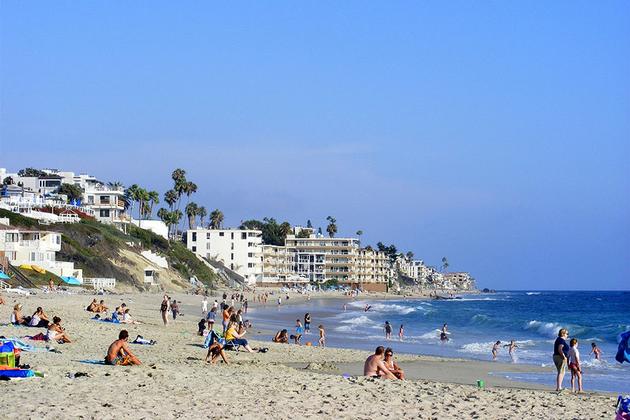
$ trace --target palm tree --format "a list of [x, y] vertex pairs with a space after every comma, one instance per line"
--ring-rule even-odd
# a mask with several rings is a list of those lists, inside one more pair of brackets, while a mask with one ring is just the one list
[[329, 216], [325, 219], [330, 222], [329, 223], [326, 229], [328, 233], [330, 238], [333, 238], [337, 232], [337, 230], [336, 219], [331, 216]]
[[156, 191], [152, 191], [148, 192], [148, 200], [149, 204], [148, 207], [148, 211], [149, 217], [151, 217], [154, 206], [159, 203], [159, 193]]
[[203, 229], [204, 225], [204, 220], [207, 215], [207, 211], [205, 207], [203, 206], [199, 206], [197, 212], [197, 214], [200, 218], [200, 225]]
[[133, 184], [125, 190], [124, 195], [126, 204], [126, 208], [130, 208], [129, 209], [130, 216], [132, 216], [136, 199], [137, 195], [138, 197], [138, 192], [140, 188], [137, 184]]
[[282, 222], [279, 227], [279, 231], [282, 237], [286, 238], [286, 236], [290, 233], [291, 229], [291, 225], [287, 222]]
[[448, 261], [446, 257], [442, 257], [442, 269], [443, 271], [447, 269], [449, 266], [449, 265]]
[[224, 217], [223, 213], [218, 209], [216, 209], [210, 213], [210, 225], [211, 229], [218, 229], [221, 227]]
[[414, 253], [412, 251], [408, 251], [406, 254], [406, 258], [410, 261], [414, 258]]
[[176, 193], [178, 192], [173, 189], [166, 191], [164, 195], [164, 201], [169, 205], [169, 209], [172, 211], [174, 206], [178, 199], [178, 194]]
[[164, 208], [160, 208], [157, 213], [158, 218], [160, 218], [167, 226], [169, 240], [170, 238], [171, 225], [170, 222], [170, 211]]
[[123, 186], [123, 184], [121, 182], [117, 181], [112, 181], [114, 182], [108, 182], [108, 187], [113, 190], [118, 190], [122, 188]]
[[177, 233], [177, 228], [179, 225], [180, 221], [183, 216], [182, 212], [179, 210], [175, 210], [171, 212], [169, 218], [171, 222], [175, 229], [173, 235], [174, 237]]
[[193, 229], [195, 225], [195, 220], [197, 215], [198, 209], [198, 208], [197, 204], [193, 202], [189, 202], [186, 206], [185, 208], [185, 212], [188, 218], [189, 228], [189, 229]]
[[358, 230], [356, 233], [356, 234], [359, 238], [359, 248], [360, 246], [361, 236], [363, 235], [363, 231], [362, 230]]

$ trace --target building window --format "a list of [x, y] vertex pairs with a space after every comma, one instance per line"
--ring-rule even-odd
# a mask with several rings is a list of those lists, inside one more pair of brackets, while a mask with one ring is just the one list
[[254, 253], [248, 253], [248, 257], [252, 258], [253, 256], [254, 258]]
[[197, 247], [196, 246], [192, 246], [192, 252], [196, 252], [197, 251]]
[[253, 268], [254, 267], [254, 263], [248, 263], [248, 268]]
[[219, 236], [222, 237], [224, 236], [224, 232], [219, 232]]
[[90, 195], [89, 197], [88, 195], [88, 204], [93, 205], [94, 203], [94, 196]]
[[192, 241], [195, 242], [196, 242], [197, 238], [197, 234], [196, 232], [192, 232]]
[[234, 232], [231, 232], [231, 238], [233, 241], [234, 237]]
[[243, 232], [242, 234], [241, 232], [241, 238], [242, 240], [246, 240], [247, 238], [247, 233]]
[[17, 233], [7, 233], [5, 236], [5, 241], [8, 242], [18, 242], [19, 240], [19, 234]]
[[232, 241], [231, 246], [231, 250], [234, 250], [234, 244]]
[[99, 217], [103, 218], [107, 218], [110, 217], [110, 210], [108, 209], [100, 209], [99, 213]]
[[211, 238], [211, 234], [208, 232], [206, 235], [206, 239], [210, 239]]

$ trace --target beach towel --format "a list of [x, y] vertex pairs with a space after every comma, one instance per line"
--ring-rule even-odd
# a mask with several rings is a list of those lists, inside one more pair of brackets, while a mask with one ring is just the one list
[[100, 360], [88, 359], [86, 360], [79, 360], [80, 363], [96, 365], [107, 365], [104, 360]]
[[17, 368], [11, 369], [12, 368], [6, 369], [0, 369], [0, 377], [19, 378], [33, 377], [36, 376], [36, 372], [30, 369], [21, 369]]
[[630, 363], [630, 349], [629, 345], [630, 335], [630, 331], [627, 331], [619, 336], [619, 345], [617, 353], [615, 359], [620, 363], [626, 362]]
[[90, 319], [99, 322], [111, 323], [118, 324], [120, 323], [120, 321], [116, 319], [117, 320], [107, 319], [92, 318]]

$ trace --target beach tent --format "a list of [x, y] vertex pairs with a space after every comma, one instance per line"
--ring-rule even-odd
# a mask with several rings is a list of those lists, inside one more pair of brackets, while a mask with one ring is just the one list
[[81, 281], [74, 277], [68, 276], [61, 276], [61, 278], [66, 284], [73, 285], [81, 285], [82, 283]]
[[620, 363], [626, 362], [630, 363], [630, 331], [627, 331], [619, 336], [619, 344], [618, 351], [615, 358]]

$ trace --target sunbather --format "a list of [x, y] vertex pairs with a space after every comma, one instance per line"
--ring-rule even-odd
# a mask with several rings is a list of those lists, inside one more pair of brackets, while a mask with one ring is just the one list
[[72, 343], [64, 328], [60, 324], [62, 319], [56, 315], [53, 319], [53, 323], [49, 325], [47, 331], [46, 336], [48, 341], [55, 341], [59, 343]]
[[139, 359], [130, 351], [128, 344], [128, 337], [129, 335], [127, 330], [121, 330], [119, 334], [119, 338], [109, 346], [105, 359], [105, 363], [109, 365], [117, 365], [121, 366], [134, 365], [140, 365], [141, 363]]
[[126, 308], [122, 317], [121, 323], [130, 324], [142, 324], [138, 321], [133, 320], [130, 314], [130, 310]]
[[272, 341], [277, 343], [281, 343], [288, 344], [289, 340], [287, 328], [282, 330], [277, 332]]
[[47, 316], [43, 310], [42, 307], [38, 307], [36, 311], [31, 317], [30, 321], [28, 325], [32, 327], [48, 327], [48, 326], [50, 322]]
[[99, 312], [98, 310], [99, 306], [96, 299], [92, 299], [94, 300], [86, 307], [86, 311], [91, 312]]
[[11, 324], [16, 325], [27, 325], [28, 322], [23, 317], [21, 312], [22, 308], [22, 304], [16, 304], [13, 311], [11, 315]]

